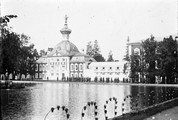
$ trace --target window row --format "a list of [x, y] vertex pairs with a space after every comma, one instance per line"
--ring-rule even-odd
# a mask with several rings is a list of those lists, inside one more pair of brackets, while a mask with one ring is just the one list
[[[106, 70], [104, 69], [108, 68], [109, 70], [113, 70], [113, 67], [111, 67], [107, 68], [109, 67], [101, 67], [102, 70]], [[118, 67], [114, 67], [115, 68], [118, 70], [120, 68]], [[98, 67], [95, 67], [96, 70], [98, 70]]]
[[113, 74], [117, 75], [121, 74], [118, 72], [96, 72], [97, 76], [98, 74], [107, 75], [108, 74], [109, 75], [113, 75]]
[[83, 64], [71, 64], [70, 67], [71, 65], [70, 69], [71, 67], [71, 71], [83, 71]]
[[83, 74], [81, 73], [77, 74], [79, 73], [71, 73], [71, 77], [83, 77]]
[[65, 65], [65, 62], [51, 62], [48, 64], [52, 65], [56, 65], [54, 64], [59, 65], [57, 64]]
[[60, 59], [48, 59], [48, 62], [53, 61], [65, 61], [67, 59], [63, 58], [62, 60]]

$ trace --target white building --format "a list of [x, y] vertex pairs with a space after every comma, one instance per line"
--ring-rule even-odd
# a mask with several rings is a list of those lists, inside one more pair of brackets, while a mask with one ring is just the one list
[[123, 71], [123, 67], [124, 63], [120, 62], [92, 62], [89, 67], [89, 69], [93, 72], [91, 72], [94, 78], [95, 77], [96, 77], [100, 79], [101, 78], [110, 78], [111, 80], [111, 77], [114, 81], [115, 78], [120, 78], [118, 79], [122, 81], [125, 76], [124, 77]]
[[69, 40], [69, 36], [72, 31], [68, 28], [67, 21], [67, 15], [65, 18], [65, 22], [64, 27], [60, 31], [63, 36], [63, 40], [59, 43], [52, 49], [48, 51], [47, 55], [41, 57], [37, 60], [38, 65], [36, 73], [35, 78], [41, 78], [45, 80], [60, 80], [65, 77], [91, 77], [92, 79], [95, 77], [112, 77], [112, 78], [122, 76], [122, 64], [119, 62], [96, 62], [95, 59], [94, 59], [87, 55], [80, 52], [79, 51], [77, 47], [71, 42]]

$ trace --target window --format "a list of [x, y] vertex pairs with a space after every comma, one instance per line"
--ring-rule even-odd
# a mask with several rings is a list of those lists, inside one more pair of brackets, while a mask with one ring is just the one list
[[78, 71], [78, 64], [75, 64], [75, 70]]
[[75, 77], [78, 77], [78, 73], [75, 73]]
[[119, 69], [119, 67], [116, 68]]
[[110, 67], [110, 71], [112, 68], [113, 67]]
[[35, 76], [35, 78], [38, 78], [38, 73], [36, 73]]
[[51, 73], [52, 77], [54, 74], [55, 73]]
[[74, 75], [75, 74], [71, 73], [71, 77], [74, 77]]
[[83, 77], [83, 75], [84, 74], [80, 73], [80, 77]]
[[103, 71], [105, 68], [106, 67], [103, 67]]
[[36, 64], [36, 71], [38, 71], [38, 64]]
[[140, 49], [139, 48], [135, 48], [134, 51], [134, 55], [140, 55]]
[[74, 66], [75, 65], [71, 64], [71, 71], [74, 71]]
[[80, 64], [80, 68], [79, 68], [81, 72], [83, 70], [83, 66], [84, 65]]
[[42, 73], [39, 73], [39, 78], [42, 78]]
[[98, 67], [95, 68], [98, 69]]

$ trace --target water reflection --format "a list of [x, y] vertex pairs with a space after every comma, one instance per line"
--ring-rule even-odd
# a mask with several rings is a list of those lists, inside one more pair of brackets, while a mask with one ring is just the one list
[[[122, 103], [126, 95], [130, 95], [136, 97], [138, 93], [144, 93], [146, 98], [147, 98], [145, 103], [150, 103], [145, 106], [164, 101], [172, 97], [164, 95], [169, 91], [170, 94], [173, 94], [173, 88], [161, 87], [148, 87], [140, 86], [118, 85], [100, 85], [80, 83], [41, 83], [31, 87], [26, 87], [25, 89], [13, 90], [1, 90], [1, 98], [2, 108], [1, 106], [3, 120], [11, 120], [9, 119], [18, 120], [43, 120], [45, 116], [52, 107], [57, 107], [57, 105], [63, 106], [63, 105], [69, 108], [70, 120], [80, 120], [83, 106], [86, 106], [87, 102], [96, 101], [98, 108], [98, 116], [100, 120], [105, 119], [104, 112], [104, 105], [109, 98], [113, 97], [117, 98], [118, 103], [117, 110], [117, 115], [122, 115]], [[65, 120], [66, 116], [63, 111], [57, 111], [57, 110], [47, 116], [47, 119], [55, 119], [53, 120], [61, 119]], [[114, 117], [114, 102], [110, 102], [107, 107], [108, 111], [108, 118]], [[93, 108], [89, 107], [85, 114], [85, 120], [90, 120], [94, 117]], [[132, 105], [129, 99], [125, 107], [125, 112], [129, 112]], [[138, 107], [144, 107], [144, 102], [143, 104], [144, 98], [140, 96], [137, 100], [140, 106]], [[150, 97], [148, 94], [154, 91]]]

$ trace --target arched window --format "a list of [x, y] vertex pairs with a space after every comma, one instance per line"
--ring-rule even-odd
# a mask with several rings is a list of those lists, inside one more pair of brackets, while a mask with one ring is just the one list
[[71, 71], [74, 71], [74, 66], [75, 65], [71, 64]]
[[140, 55], [140, 49], [139, 48], [135, 48], [134, 51], [134, 55]]
[[78, 64], [75, 64], [75, 70], [78, 71]]
[[79, 69], [81, 72], [83, 69], [83, 64], [80, 64]]
[[75, 77], [78, 77], [78, 73], [75, 73]]

